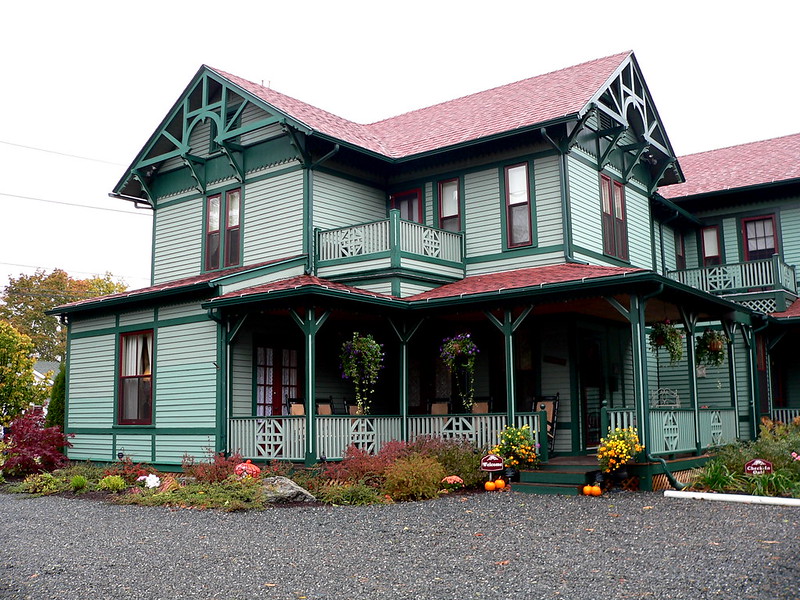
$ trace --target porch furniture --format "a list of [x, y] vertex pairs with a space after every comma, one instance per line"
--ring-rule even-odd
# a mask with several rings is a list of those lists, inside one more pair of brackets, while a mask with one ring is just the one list
[[332, 406], [330, 402], [326, 401], [317, 401], [317, 414], [322, 415], [332, 415]]
[[540, 411], [546, 412], [546, 424], [548, 443], [548, 450], [551, 455], [554, 451], [558, 408], [560, 393], [557, 393], [553, 396], [542, 396], [536, 399], [536, 405]]
[[437, 398], [429, 401], [429, 414], [434, 415], [446, 415], [450, 412], [448, 399]]
[[487, 397], [479, 397], [474, 399], [472, 407], [472, 414], [489, 414], [491, 409], [491, 398]]
[[304, 404], [303, 399], [295, 398], [288, 398], [289, 410], [289, 415], [296, 415], [300, 416], [305, 415], [305, 408]]
[[329, 399], [330, 405], [332, 410], [332, 414], [337, 415], [346, 415], [350, 414], [347, 403], [344, 397], [339, 398], [335, 398], [331, 396]]

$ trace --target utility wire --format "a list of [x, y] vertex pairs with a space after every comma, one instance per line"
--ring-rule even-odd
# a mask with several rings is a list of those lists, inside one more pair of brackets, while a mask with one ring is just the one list
[[152, 213], [148, 211], [141, 211], [134, 212], [118, 209], [99, 207], [88, 205], [76, 204], [67, 202], [22, 195], [0, 192], [0, 196], [4, 196], [49, 203], [69, 206], [74, 207], [115, 212], [131, 215], [147, 216], [151, 216]]
[[62, 152], [15, 143], [3, 140], [0, 140], [0, 144], [18, 147], [47, 153], [99, 163], [123, 167], [128, 166], [123, 164], [104, 160]]
[[[69, 275], [76, 274], [88, 275], [92, 277], [101, 277], [105, 275], [105, 271], [102, 275], [95, 271], [84, 271], [69, 269], [58, 267], [54, 267], [52, 270], [61, 270], [65, 272]], [[0, 261], [0, 265], [25, 268], [30, 268], [45, 271], [50, 270], [50, 267], [46, 267], [39, 265], [31, 265], [25, 264], [4, 262]], [[130, 279], [148, 281], [149, 283], [150, 279], [149, 276], [137, 276], [111, 273], [112, 277], [122, 279], [126, 281]]]

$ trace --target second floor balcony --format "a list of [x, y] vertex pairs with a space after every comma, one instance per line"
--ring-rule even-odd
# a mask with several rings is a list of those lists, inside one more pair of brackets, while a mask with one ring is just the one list
[[[797, 280], [795, 266], [786, 264], [777, 253], [770, 258], [744, 262], [731, 263], [671, 271], [666, 275], [671, 279], [712, 294], [731, 297], [731, 299], [767, 312], [782, 309], [783, 304], [777, 299], [777, 295], [797, 296]], [[772, 294], [775, 299], [768, 301], [755, 296], [764, 296]]]
[[388, 219], [329, 230], [317, 230], [316, 235], [317, 266], [320, 276], [331, 277], [355, 272], [374, 273], [404, 270], [420, 272], [452, 280], [464, 277], [464, 234], [434, 228], [400, 218], [399, 211], [392, 210]]

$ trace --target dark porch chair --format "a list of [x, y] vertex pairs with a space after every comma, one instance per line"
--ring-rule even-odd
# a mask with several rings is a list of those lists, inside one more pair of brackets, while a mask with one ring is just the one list
[[330, 399], [330, 403], [333, 415], [348, 415], [349, 411], [348, 406], [346, 401], [343, 397], [339, 398], [335, 398], [331, 396]]
[[534, 410], [543, 411], [546, 413], [546, 425], [548, 448], [550, 455], [554, 452], [559, 399], [560, 393], [557, 393], [553, 396], [542, 396], [537, 398], [535, 402], [535, 406]]

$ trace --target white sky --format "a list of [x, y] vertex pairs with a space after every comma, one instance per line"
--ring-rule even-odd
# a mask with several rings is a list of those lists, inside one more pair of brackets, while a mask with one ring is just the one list
[[[3, 2], [0, 6], [0, 206], [0, 288], [8, 283], [8, 276], [61, 267], [77, 278], [110, 271], [134, 288], [149, 285], [151, 220], [147, 211], [134, 211], [128, 203], [106, 197], [203, 62], [236, 74], [355, 121], [368, 122], [621, 51], [634, 50], [675, 151], [680, 155], [800, 132], [800, 42], [800, 2], [675, 1], [547, 2], [446, 0], [257, 2], [179, 1], [73, 2]], [[111, 209], [99, 210], [20, 198], [13, 195]], [[94, 159], [88, 160], [22, 148], [11, 143]]]

